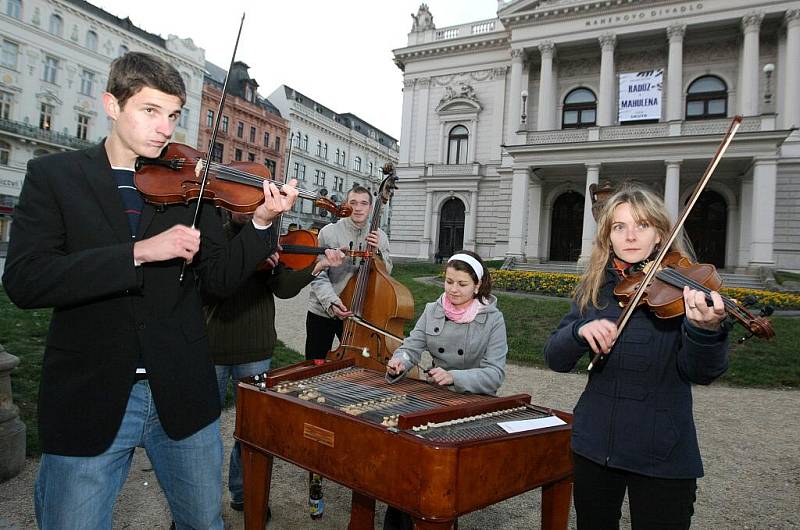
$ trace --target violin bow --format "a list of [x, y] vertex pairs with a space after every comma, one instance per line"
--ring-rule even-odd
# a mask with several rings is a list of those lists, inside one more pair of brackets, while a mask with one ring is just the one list
[[[224, 80], [220, 101], [218, 106], [216, 118], [209, 142], [208, 148], [206, 152], [208, 160], [203, 165], [201, 183], [197, 203], [192, 222], [191, 228], [195, 228], [198, 220], [201, 207], [203, 203], [202, 197], [207, 183], [210, 166], [210, 159], [216, 140], [221, 121], [227, 93], [227, 87], [231, 71], [233, 67], [245, 17], [245, 13], [243, 12], [228, 70]], [[179, 283], [183, 283], [186, 267], [188, 260], [183, 261], [179, 278]]]
[[[631, 317], [634, 309], [638, 306], [647, 288], [655, 276], [664, 258], [668, 253], [700, 195], [704, 190], [712, 175], [728, 148], [742, 121], [742, 117], [737, 115], [733, 119], [714, 156], [710, 161], [703, 175], [683, 209], [666, 240], [655, 257], [635, 293], [624, 308], [616, 323], [617, 329], [617, 337], [621, 334]], [[594, 367], [605, 362], [607, 354], [601, 352], [594, 355], [587, 369], [591, 371]]]

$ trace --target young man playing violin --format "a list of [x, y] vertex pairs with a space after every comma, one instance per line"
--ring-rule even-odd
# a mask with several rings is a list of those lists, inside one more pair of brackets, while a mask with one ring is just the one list
[[[578, 530], [619, 528], [623, 499], [628, 492], [632, 530], [667, 529], [689, 529], [694, 510], [696, 479], [704, 475], [692, 412], [691, 384], [709, 384], [726, 371], [728, 364], [727, 331], [720, 325], [725, 317], [723, 301], [716, 291], [707, 298], [703, 292], [684, 288], [685, 317], [661, 319], [646, 307], [636, 308], [620, 336], [615, 323], [622, 311], [612, 291], [622, 278], [644, 267], [670, 233], [670, 219], [662, 200], [651, 191], [633, 186], [621, 190], [610, 197], [598, 218], [597, 233], [589, 264], [576, 289], [571, 311], [550, 336], [544, 352], [547, 363], [554, 371], [569, 372], [583, 355], [608, 354], [607, 363], [593, 367], [586, 388], [575, 407], [572, 440], [574, 471], [574, 499]], [[670, 250], [682, 251], [675, 243]]]
[[[285, 299], [293, 297], [323, 271], [331, 267], [339, 267], [343, 262], [344, 255], [339, 249], [326, 249], [323, 256], [304, 269], [290, 270], [280, 263], [278, 252], [272, 254], [264, 265], [243, 284], [233, 296], [214, 302], [207, 307], [208, 335], [217, 378], [220, 401], [224, 404], [227, 394], [229, 380], [235, 384], [240, 380], [269, 371], [277, 337], [275, 327], [276, 310], [274, 297]], [[239, 442], [236, 441], [231, 452], [228, 479], [231, 509], [243, 511], [243, 482]], [[232, 213], [224, 226], [227, 237], [232, 240], [251, 221], [252, 215], [248, 214]], [[235, 404], [237, 395], [234, 390], [233, 397]]]
[[[232, 294], [270, 254], [266, 230], [276, 216], [289, 209], [298, 195], [293, 182], [280, 193], [273, 184], [264, 184], [264, 201], [234, 239], [226, 240], [219, 212], [209, 205], [203, 207], [196, 228], [191, 228], [195, 204], [160, 207], [144, 204], [133, 182], [136, 157], [157, 157], [172, 136], [185, 101], [185, 88], [179, 72], [159, 58], [141, 53], [129, 53], [113, 62], [102, 104], [113, 125], [106, 140], [85, 150], [45, 156], [30, 161], [14, 220], [3, 283], [11, 300], [22, 308], [54, 307], [44, 354], [39, 403], [39, 433], [43, 451], [35, 492], [36, 521], [42, 529], [111, 528], [113, 505], [127, 475], [135, 447], [144, 447], [167, 499], [178, 529], [222, 529], [221, 506], [222, 444], [219, 427], [220, 405], [200, 298], [201, 293], [222, 297]], [[188, 263], [184, 280], [178, 281], [184, 261]]]

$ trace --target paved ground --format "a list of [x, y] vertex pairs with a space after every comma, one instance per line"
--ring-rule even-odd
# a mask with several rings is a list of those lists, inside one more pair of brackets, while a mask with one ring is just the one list
[[[700, 480], [693, 528], [704, 530], [751, 529], [791, 529], [800, 527], [800, 391], [741, 389], [713, 385], [694, 389], [695, 410], [707, 477]], [[318, 521], [310, 520], [306, 507], [306, 473], [286, 462], [277, 462], [273, 473], [271, 505], [274, 517], [269, 527], [289, 530], [346, 528], [349, 508], [349, 491], [329, 481], [325, 483], [326, 514]], [[167, 529], [172, 518], [145, 455], [137, 452], [127, 482], [115, 509], [114, 527], [122, 529]], [[501, 394], [530, 393], [535, 403], [571, 411], [585, 383], [585, 374], [558, 374], [533, 368], [511, 365]], [[537, 528], [539, 519], [539, 492], [530, 492], [459, 519], [460, 530], [495, 528], [501, 530]], [[22, 474], [0, 486], [0, 530], [35, 529], [32, 503], [32, 493], [37, 461], [29, 460]], [[303, 351], [306, 292], [291, 301], [279, 301], [278, 335], [289, 347]], [[228, 529], [243, 529], [243, 515], [228, 509], [226, 495], [224, 518]], [[223, 414], [223, 436], [230, 445], [234, 416], [231, 410]], [[380, 528], [384, 507], [379, 504], [375, 528]]]

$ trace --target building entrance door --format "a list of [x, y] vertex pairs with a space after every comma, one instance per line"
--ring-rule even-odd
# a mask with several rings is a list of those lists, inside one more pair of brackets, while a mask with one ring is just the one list
[[698, 263], [710, 263], [721, 269], [725, 266], [726, 237], [727, 225], [727, 206], [723, 197], [718, 193], [707, 189], [700, 196], [685, 223], [685, 229], [694, 249]]
[[552, 213], [549, 255], [549, 261], [559, 261], [576, 262], [580, 256], [583, 224], [584, 196], [576, 191], [568, 191], [557, 198], [553, 206]]
[[465, 217], [465, 205], [460, 199], [453, 197], [444, 203], [441, 209], [438, 246], [438, 250], [436, 255], [437, 261], [448, 257], [452, 255], [457, 251], [463, 249], [463, 244]]

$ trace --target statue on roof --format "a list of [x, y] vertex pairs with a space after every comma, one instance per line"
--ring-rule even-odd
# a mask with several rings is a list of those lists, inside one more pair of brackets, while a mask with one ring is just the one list
[[429, 29], [435, 29], [432, 16], [426, 3], [420, 5], [417, 15], [411, 14], [413, 20], [411, 32], [425, 31]]

